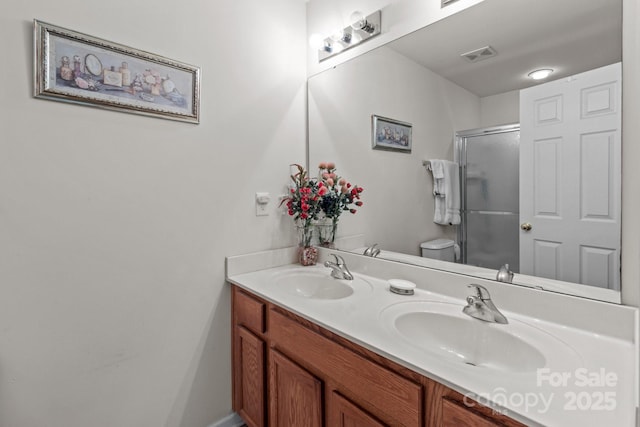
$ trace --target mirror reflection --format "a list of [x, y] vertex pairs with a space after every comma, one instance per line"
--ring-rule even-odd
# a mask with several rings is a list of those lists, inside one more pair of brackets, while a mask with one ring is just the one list
[[[620, 302], [620, 210], [621, 0], [511, 1], [487, 0], [309, 79], [309, 158], [311, 170], [322, 161], [335, 161], [339, 173], [363, 184], [365, 206], [356, 213], [340, 220], [338, 248], [362, 253], [376, 243], [379, 257], [481, 277], [614, 302]], [[372, 115], [411, 124], [411, 151], [373, 149]], [[528, 74], [541, 68], [554, 70], [545, 80], [533, 80]], [[443, 169], [454, 164], [457, 182], [442, 178]], [[446, 195], [439, 194], [438, 188], [447, 188]]]

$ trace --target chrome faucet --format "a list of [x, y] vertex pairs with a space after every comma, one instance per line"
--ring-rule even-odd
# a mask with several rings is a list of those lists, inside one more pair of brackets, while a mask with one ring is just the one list
[[512, 283], [514, 277], [514, 273], [509, 269], [509, 264], [503, 264], [505, 265], [501, 266], [497, 274], [496, 279], [498, 281], [508, 283]]
[[371, 246], [366, 248], [366, 249], [363, 254], [363, 255], [373, 257], [377, 257], [380, 253], [380, 249], [375, 247], [377, 246], [377, 243], [376, 243]]
[[353, 280], [353, 276], [348, 269], [344, 260], [342, 257], [335, 254], [331, 254], [335, 259], [336, 263], [329, 261], [325, 261], [324, 266], [332, 268], [331, 276], [337, 279], [348, 280]]
[[467, 297], [467, 305], [463, 308], [463, 312], [468, 315], [477, 319], [489, 322], [503, 324], [507, 324], [508, 322], [507, 318], [496, 308], [487, 289], [483, 286], [475, 284], [469, 284], [468, 288], [475, 288], [476, 293]]

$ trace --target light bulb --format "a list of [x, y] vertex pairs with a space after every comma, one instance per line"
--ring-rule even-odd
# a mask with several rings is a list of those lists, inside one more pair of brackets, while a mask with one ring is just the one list
[[321, 34], [317, 33], [313, 33], [309, 38], [309, 43], [310, 47], [316, 50], [320, 50], [323, 48], [324, 44], [324, 38]]
[[546, 78], [553, 73], [554, 69], [538, 69], [540, 70], [536, 70], [529, 73], [528, 76], [535, 80], [541, 80]]
[[344, 35], [344, 33], [342, 29], [336, 28], [333, 30], [332, 31], [330, 37], [333, 41], [338, 41], [342, 39]]
[[362, 12], [358, 11], [354, 11], [350, 16], [351, 27], [356, 30], [362, 29], [366, 24], [366, 21]]

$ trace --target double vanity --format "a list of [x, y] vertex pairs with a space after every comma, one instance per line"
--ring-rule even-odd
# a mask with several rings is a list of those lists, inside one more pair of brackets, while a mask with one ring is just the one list
[[[293, 263], [296, 249], [290, 248], [227, 258], [227, 281], [232, 285], [234, 410], [251, 426], [342, 426], [350, 425], [461, 426], [540, 425], [551, 426], [635, 426], [636, 420], [638, 363], [637, 354], [637, 309], [540, 291], [460, 275], [346, 253], [338, 260], [332, 251], [320, 248], [320, 264], [308, 268]], [[390, 292], [389, 278], [416, 283], [415, 291]]]

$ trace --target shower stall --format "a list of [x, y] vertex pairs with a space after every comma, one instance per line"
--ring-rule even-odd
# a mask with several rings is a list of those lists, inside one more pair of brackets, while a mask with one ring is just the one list
[[519, 272], [519, 154], [520, 128], [519, 124], [456, 132], [455, 159], [460, 166], [461, 180], [461, 223], [458, 229], [458, 239], [461, 248], [461, 263], [497, 270], [506, 263], [513, 272]]

